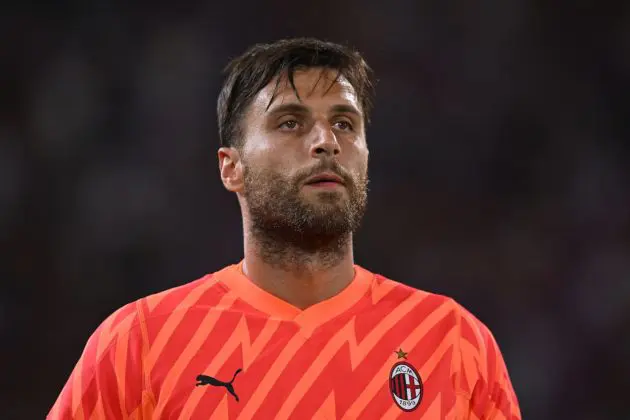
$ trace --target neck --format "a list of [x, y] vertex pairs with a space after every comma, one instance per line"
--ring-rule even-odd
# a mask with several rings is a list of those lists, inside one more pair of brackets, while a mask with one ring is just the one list
[[318, 244], [318, 248], [306, 250], [268, 237], [261, 237], [246, 230], [244, 237], [244, 256], [243, 271], [248, 278], [264, 290], [298, 308], [303, 309], [330, 298], [341, 292], [354, 279], [354, 266], [351, 234], [341, 238], [333, 238]]

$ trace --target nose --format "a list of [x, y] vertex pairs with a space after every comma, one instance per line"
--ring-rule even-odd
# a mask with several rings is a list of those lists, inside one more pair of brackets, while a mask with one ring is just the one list
[[341, 151], [340, 147], [335, 134], [328, 124], [315, 124], [313, 130], [314, 132], [313, 141], [311, 145], [311, 156], [317, 158], [326, 156], [327, 157], [337, 156]]

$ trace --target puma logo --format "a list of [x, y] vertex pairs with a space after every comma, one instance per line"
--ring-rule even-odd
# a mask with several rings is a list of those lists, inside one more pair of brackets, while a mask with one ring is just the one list
[[232, 384], [238, 374], [243, 370], [239, 368], [235, 372], [231, 381], [229, 382], [224, 382], [209, 376], [201, 374], [196, 377], [197, 382], [196, 386], [210, 385], [213, 386], [221, 387], [221, 386], [226, 388], [228, 392], [234, 396], [237, 402], [239, 401], [239, 398], [235, 392]]

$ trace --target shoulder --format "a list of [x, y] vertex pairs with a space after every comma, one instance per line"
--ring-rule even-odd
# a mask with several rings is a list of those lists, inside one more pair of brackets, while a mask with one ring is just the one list
[[194, 308], [206, 308], [216, 306], [220, 299], [226, 292], [225, 286], [217, 280], [216, 274], [220, 272], [210, 273], [184, 284], [142, 297], [119, 308], [106, 318], [99, 327], [117, 335], [125, 334], [145, 325], [148, 321], [167, 318], [172, 314], [178, 312], [186, 312]]
[[371, 292], [374, 300], [379, 301], [388, 301], [400, 303], [406, 301], [412, 301], [423, 302], [434, 308], [441, 308], [441, 310], [454, 313], [460, 318], [465, 311], [462, 306], [449, 296], [444, 295], [413, 287], [406, 284], [377, 273], [372, 273], [373, 277]]
[[438, 311], [444, 315], [448, 314], [459, 329], [459, 334], [475, 345], [480, 346], [489, 340], [493, 339], [489, 328], [481, 321], [468, 309], [453, 298], [445, 295], [413, 287], [380, 274], [372, 273], [373, 277], [372, 288], [372, 295], [374, 300], [399, 304], [407, 300], [413, 300], [424, 303], [432, 311]]
[[182, 313], [197, 309], [207, 310], [209, 308], [216, 308], [221, 306], [221, 299], [227, 292], [227, 288], [220, 280], [221, 274], [226, 273], [234, 267], [228, 266], [216, 272], [207, 274], [201, 277], [184, 284], [143, 297], [136, 302], [140, 315], [144, 321], [152, 319], [167, 317], [174, 313], [178, 312]]

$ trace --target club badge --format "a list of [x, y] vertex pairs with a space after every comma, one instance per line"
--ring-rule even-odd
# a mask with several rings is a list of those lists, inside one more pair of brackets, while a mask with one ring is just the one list
[[404, 411], [409, 412], [415, 410], [419, 405], [422, 399], [423, 393], [423, 384], [420, 376], [418, 372], [411, 364], [406, 361], [407, 354], [400, 349], [396, 353], [399, 359], [405, 359], [396, 362], [390, 371], [389, 380], [390, 393], [398, 407]]

